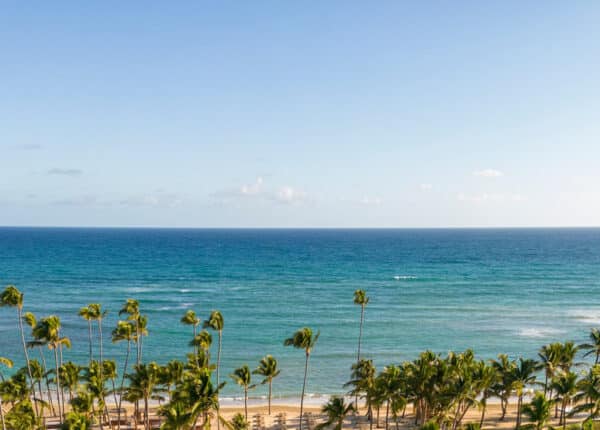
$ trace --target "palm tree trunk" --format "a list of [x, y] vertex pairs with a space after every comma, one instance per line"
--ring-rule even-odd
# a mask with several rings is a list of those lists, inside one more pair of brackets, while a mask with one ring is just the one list
[[247, 422], [248, 418], [248, 411], [247, 407], [248, 391], [246, 387], [244, 389], [244, 403], [245, 419]]
[[520, 428], [521, 424], [521, 415], [522, 397], [522, 393], [518, 398], [517, 409], [516, 428], [516, 430], [517, 430]]
[[60, 393], [61, 389], [60, 385], [59, 364], [58, 353], [57, 349], [58, 347], [59, 346], [55, 345], [54, 350], [55, 366], [56, 376], [57, 396], [57, 400], [59, 412], [59, 420], [62, 425], [63, 419], [63, 405], [62, 405]]
[[92, 325], [91, 320], [88, 319], [88, 331], [89, 351], [89, 362], [91, 363], [93, 359], [92, 340]]
[[48, 397], [48, 401], [50, 405], [51, 413], [52, 411], [53, 416], [56, 416], [56, 413], [51, 392], [48, 376], [46, 373], [47, 369], [47, 365], [43, 351], [42, 347], [40, 345], [38, 348], [43, 368], [45, 383]]
[[271, 407], [272, 389], [272, 380], [269, 380], [269, 384], [268, 401], [268, 414], [271, 415]]
[[118, 414], [119, 427], [120, 429], [121, 411], [122, 400], [124, 385], [124, 383], [127, 370], [128, 362], [130, 354], [131, 348], [131, 340], [128, 339], [126, 356], [125, 358], [122, 378], [120, 386], [119, 395], [119, 400], [117, 410], [118, 408], [117, 416]]
[[[361, 343], [363, 327], [364, 315], [364, 305], [361, 305], [361, 314], [359, 330], [358, 344], [357, 353], [357, 365], [360, 361]], [[356, 393], [355, 398], [355, 406], [358, 411], [358, 393]]]
[[484, 421], [486, 410], [486, 404], [487, 400], [485, 397], [482, 401], [482, 411], [480, 419], [479, 428], [482, 429]]
[[[33, 380], [29, 356], [25, 339], [23, 323], [22, 316], [22, 311], [21, 307], [17, 307], [18, 321], [22, 344], [23, 349], [27, 367], [29, 379], [33, 385]], [[37, 407], [37, 402], [34, 401], [35, 415], [39, 417], [38, 405]], [[33, 395], [35, 398], [35, 390], [33, 387]]]
[[302, 430], [303, 410], [303, 406], [305, 391], [307, 379], [308, 366], [309, 362], [310, 354], [309, 352], [306, 352], [305, 366], [304, 373], [303, 385], [301, 397], [300, 409], [300, 413], [299, 430]]
[[389, 426], [389, 414], [390, 406], [390, 402], [388, 399], [386, 407], [385, 429], [388, 430]]
[[149, 421], [149, 410], [148, 397], [144, 397], [144, 402], [145, 428], [146, 430], [150, 430]]
[[[222, 332], [223, 331], [219, 330], [218, 335], [218, 341], [217, 370], [216, 368], [217, 374], [217, 388], [218, 388], [220, 381], [220, 360], [221, 356], [222, 338]], [[220, 421], [217, 417], [217, 430], [220, 430]], [[247, 411], [246, 413], [246, 421], [247, 419]], [[217, 399], [217, 404], [218, 402], [218, 397]]]

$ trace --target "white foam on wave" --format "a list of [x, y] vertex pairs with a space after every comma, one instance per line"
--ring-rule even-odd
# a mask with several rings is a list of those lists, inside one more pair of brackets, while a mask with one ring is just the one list
[[417, 276], [411, 275], [395, 275], [393, 278], [396, 280], [410, 280], [417, 279]]
[[588, 326], [596, 326], [600, 325], [600, 309], [575, 309], [568, 311], [568, 315], [578, 321]]
[[538, 327], [531, 327], [527, 328], [522, 328], [518, 330], [518, 334], [522, 337], [533, 338], [548, 338], [564, 332], [563, 330], [558, 329], [554, 328]]
[[192, 291], [189, 289], [180, 289], [179, 292], [182, 293], [186, 293]]

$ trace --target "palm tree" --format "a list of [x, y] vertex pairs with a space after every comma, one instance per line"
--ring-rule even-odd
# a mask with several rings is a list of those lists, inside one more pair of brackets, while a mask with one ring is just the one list
[[299, 430], [302, 430], [303, 410], [303, 405], [307, 379], [309, 359], [312, 351], [316, 344], [320, 335], [320, 332], [313, 336], [312, 328], [304, 327], [294, 333], [293, 337], [287, 338], [284, 342], [284, 346], [292, 346], [298, 349], [303, 349], [305, 352], [305, 364], [303, 384], [301, 397]]
[[194, 416], [192, 411], [184, 401], [180, 400], [174, 402], [170, 402], [159, 409], [159, 414], [165, 418], [165, 421], [161, 427], [164, 430], [185, 430], [190, 429], [194, 421]]
[[526, 386], [533, 384], [536, 379], [535, 373], [541, 368], [538, 362], [532, 359], [527, 359], [519, 358], [516, 366], [513, 370], [513, 382], [516, 394], [518, 398], [516, 428], [518, 430], [521, 425], [521, 413], [523, 402], [523, 397]]
[[[92, 319], [97, 322], [99, 337], [99, 347], [100, 363], [104, 362], [103, 361], [103, 339], [102, 322], [108, 311], [103, 311], [101, 304], [96, 303], [92, 303], [87, 306], [91, 314]], [[102, 372], [102, 367], [100, 369]]]
[[322, 412], [327, 415], [327, 421], [316, 426], [316, 430], [320, 430], [333, 425], [333, 430], [341, 430], [342, 428], [344, 419], [351, 413], [355, 411], [354, 405], [351, 403], [346, 403], [343, 397], [333, 396], [322, 408]]
[[127, 348], [124, 362], [120, 388], [119, 390], [120, 394], [117, 408], [118, 412], [118, 423], [120, 423], [121, 409], [125, 381], [131, 349], [131, 344], [134, 339], [135, 335], [134, 333], [135, 329], [134, 323], [130, 321], [118, 321], [117, 325], [112, 332], [112, 342], [117, 343], [121, 341], [127, 341]]
[[589, 335], [590, 343], [585, 343], [579, 346], [580, 349], [589, 350], [583, 355], [586, 356], [594, 354], [595, 358], [594, 364], [598, 364], [600, 359], [600, 330], [593, 328]]
[[502, 411], [500, 421], [504, 420], [507, 410], [509, 400], [514, 390], [514, 370], [516, 367], [516, 363], [514, 360], [510, 360], [506, 354], [499, 354], [497, 360], [492, 360], [491, 363], [492, 367], [496, 370], [499, 376], [499, 379], [497, 383], [493, 388], [494, 392], [501, 401], [501, 409]]
[[195, 312], [192, 310], [187, 310], [186, 312], [181, 319], [180, 322], [185, 325], [191, 325], [193, 328], [193, 336], [195, 337], [196, 335], [197, 327], [200, 323], [201, 322], [200, 318], [197, 317]]
[[40, 340], [43, 344], [47, 345], [50, 350], [53, 350], [55, 362], [55, 374], [57, 390], [59, 412], [61, 423], [64, 412], [64, 393], [62, 392], [62, 388], [59, 369], [61, 364], [59, 360], [59, 351], [64, 346], [70, 347], [70, 341], [68, 338], [60, 336], [60, 331], [61, 325], [59, 317], [54, 315], [52, 315], [38, 321], [36, 325], [33, 329], [33, 334], [35, 338]]
[[150, 430], [149, 421], [149, 400], [153, 393], [156, 386], [159, 382], [159, 366], [154, 362], [146, 364], [135, 365], [133, 373], [126, 375], [130, 382], [127, 391], [126, 397], [131, 401], [135, 401], [143, 399], [144, 403], [144, 424], [146, 430]]
[[257, 385], [251, 385], [251, 373], [249, 368], [247, 365], [243, 365], [242, 367], [235, 369], [233, 373], [230, 376], [234, 382], [243, 387], [244, 395], [244, 405], [245, 419], [248, 420], [248, 413], [247, 406], [248, 392], [250, 389], [254, 389]]
[[93, 361], [93, 354], [92, 343], [93, 345], [92, 336], [92, 322], [93, 316], [88, 305], [79, 309], [78, 313], [83, 319], [87, 321], [88, 329], [89, 354], [89, 362]]
[[135, 332], [134, 340], [136, 344], [136, 363], [139, 364], [141, 363], [142, 351], [142, 342], [141, 344], [143, 330], [142, 325], [144, 324], [143, 317], [140, 313], [139, 306], [139, 301], [132, 299], [127, 299], [125, 303], [119, 312], [119, 316], [127, 313], [127, 320], [132, 321], [135, 326]]
[[218, 332], [218, 341], [217, 362], [216, 377], [218, 386], [220, 382], [220, 372], [219, 374], [220, 367], [220, 363], [222, 343], [222, 333], [224, 326], [224, 320], [222, 315], [217, 309], [211, 312], [208, 320], [204, 321], [203, 326], [205, 328], [210, 328]]
[[196, 362], [199, 367], [200, 365], [200, 361], [198, 357], [200, 354], [202, 352], [206, 358], [206, 363], [208, 364], [210, 356], [210, 348], [212, 344], [212, 336], [207, 330], [203, 330], [195, 336], [190, 342], [190, 346], [196, 347]]
[[[2, 397], [0, 394], [0, 418], [2, 426], [2, 430], [6, 430], [6, 426], [5, 422], [4, 413], [2, 402]], [[8, 368], [12, 368], [13, 366], [13, 362], [9, 359], [4, 357], [0, 357], [0, 363]], [[4, 377], [1, 371], [0, 372], [0, 377], [1, 381], [4, 381]]]
[[546, 425], [549, 419], [552, 405], [552, 401], [548, 400], [542, 392], [537, 392], [532, 399], [530, 403], [523, 406], [519, 411], [526, 415], [532, 424], [527, 426], [523, 426], [523, 428], [528, 427], [538, 430], [542, 430]]
[[487, 400], [493, 395], [493, 389], [499, 380], [499, 375], [497, 370], [491, 365], [481, 360], [476, 367], [474, 376], [481, 396], [480, 402], [481, 410], [482, 411], [479, 424], [479, 428], [482, 428], [484, 422], [487, 404]]
[[563, 430], [566, 428], [566, 409], [570, 404], [578, 390], [577, 381], [577, 375], [572, 372], [561, 372], [553, 381], [552, 385], [556, 396], [555, 400], [560, 403], [561, 407], [559, 423], [563, 425]]
[[544, 370], [544, 374], [545, 378], [544, 383], [544, 395], [552, 397], [552, 393], [547, 391], [551, 388], [550, 384], [558, 368], [562, 348], [560, 343], [550, 343], [552, 344], [545, 345], [541, 348], [538, 354]]
[[[8, 285], [0, 295], [0, 307], [13, 307], [17, 309], [17, 316], [19, 329], [28, 373], [31, 382], [33, 380], [29, 362], [29, 357], [25, 338], [22, 315], [24, 298], [24, 294], [19, 291], [14, 285]], [[34, 404], [36, 415], [38, 415], [37, 404]]]
[[280, 371], [277, 367], [278, 364], [276, 359], [272, 355], [268, 355], [260, 360], [259, 365], [252, 373], [260, 375], [264, 377], [264, 378], [261, 384], [268, 384], [268, 415], [272, 414], [271, 413], [272, 385], [273, 379], [279, 375]]
[[364, 316], [365, 308], [369, 301], [369, 297], [366, 295], [366, 291], [361, 289], [357, 289], [354, 293], [354, 304], [361, 306], [361, 312], [359, 334], [358, 340], [357, 357], [357, 362], [360, 362], [361, 344], [363, 330]]

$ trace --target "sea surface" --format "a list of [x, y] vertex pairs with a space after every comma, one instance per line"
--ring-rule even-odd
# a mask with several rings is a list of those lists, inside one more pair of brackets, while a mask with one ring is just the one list
[[[63, 334], [72, 339], [73, 347], [64, 358], [85, 363], [88, 357], [87, 324], [77, 314], [79, 307], [98, 301], [109, 311], [104, 325], [106, 358], [124, 358], [125, 344], [111, 344], [109, 334], [118, 319], [118, 310], [127, 297], [139, 300], [142, 312], [148, 316], [149, 337], [144, 341], [144, 359], [163, 363], [174, 358], [185, 359], [192, 330], [178, 321], [188, 308], [205, 318], [215, 308], [223, 312], [225, 322], [221, 379], [226, 381], [234, 368], [247, 363], [253, 369], [264, 354], [274, 354], [283, 372], [274, 385], [275, 397], [297, 396], [301, 387], [304, 352], [283, 346], [283, 340], [305, 325], [322, 332], [311, 359], [308, 392], [314, 395], [342, 393], [356, 355], [360, 308], [352, 303], [354, 289], [365, 288], [370, 298], [365, 317], [363, 356], [373, 358], [378, 366], [412, 359], [425, 348], [441, 353], [472, 348], [482, 358], [493, 358], [499, 353], [535, 357], [540, 346], [551, 341], [584, 341], [591, 327], [600, 327], [600, 229], [472, 229], [280, 230], [13, 228], [0, 228], [0, 286], [14, 284], [25, 293], [25, 309], [40, 317], [56, 313], [63, 320]], [[14, 309], [0, 307], [0, 355], [20, 361], [21, 353]], [[230, 381], [223, 392], [228, 396], [240, 395], [237, 387]], [[267, 390], [262, 385], [251, 395], [261, 397]]]

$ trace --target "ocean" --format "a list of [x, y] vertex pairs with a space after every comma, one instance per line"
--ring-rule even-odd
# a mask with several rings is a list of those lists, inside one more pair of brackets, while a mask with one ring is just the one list
[[[104, 323], [106, 357], [122, 360], [126, 345], [110, 343], [109, 334], [118, 319], [118, 311], [127, 297], [139, 300], [142, 313], [148, 316], [149, 337], [144, 340], [144, 359], [164, 363], [173, 358], [185, 359], [192, 330], [178, 321], [187, 309], [193, 309], [205, 319], [213, 308], [221, 311], [225, 319], [221, 379], [226, 380], [234, 368], [247, 363], [252, 369], [266, 353], [278, 358], [282, 372], [274, 383], [274, 397], [298, 396], [301, 387], [304, 352], [283, 346], [283, 340], [305, 325], [322, 332], [312, 356], [307, 392], [314, 395], [342, 393], [356, 355], [360, 308], [352, 302], [354, 289], [365, 289], [371, 299], [365, 314], [363, 357], [373, 358], [378, 367], [415, 358], [420, 351], [428, 349], [441, 353], [472, 348], [480, 358], [494, 358], [498, 353], [535, 357], [540, 346], [551, 341], [584, 341], [592, 327], [600, 327], [600, 229], [355, 229], [349, 230], [293, 229], [100, 229], [66, 228], [0, 228], [0, 287], [14, 283], [25, 295], [25, 309], [41, 317], [56, 313], [63, 322], [63, 334], [71, 339], [74, 347], [65, 353], [65, 359], [86, 363], [88, 355], [87, 323], [77, 315], [79, 307], [98, 301], [109, 312]], [[22, 362], [14, 309], [0, 308], [0, 355]], [[223, 391], [226, 396], [239, 395], [240, 390], [230, 381]], [[264, 397], [267, 388], [261, 385], [251, 395]], [[216, 358], [216, 333], [211, 357]]]

